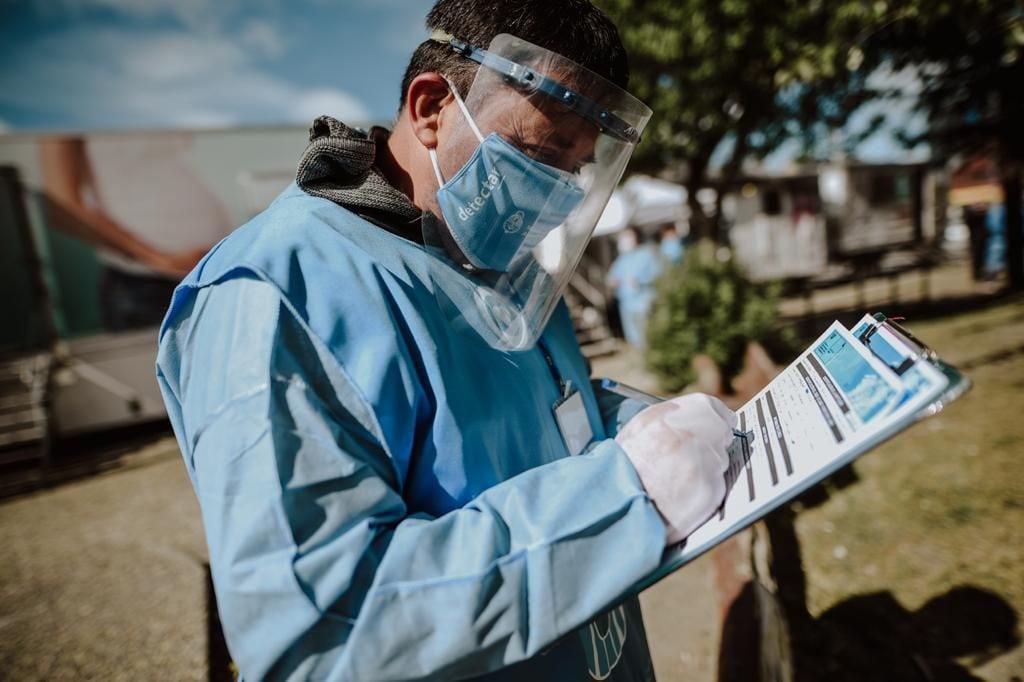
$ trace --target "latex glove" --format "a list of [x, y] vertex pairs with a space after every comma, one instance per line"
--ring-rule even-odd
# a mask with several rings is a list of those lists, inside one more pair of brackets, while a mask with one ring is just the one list
[[628, 422], [615, 438], [632, 462], [646, 491], [667, 523], [667, 544], [673, 544], [682, 540], [711, 516], [721, 503], [726, 492], [724, 475], [728, 465], [727, 449], [732, 441], [737, 419], [735, 413], [716, 398], [702, 394], [690, 394], [659, 403], [645, 409]]

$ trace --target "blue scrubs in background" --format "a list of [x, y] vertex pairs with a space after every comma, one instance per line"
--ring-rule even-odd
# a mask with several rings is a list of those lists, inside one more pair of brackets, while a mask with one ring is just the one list
[[1005, 204], [992, 204], [986, 212], [985, 221], [985, 226], [988, 233], [984, 257], [984, 271], [987, 276], [994, 277], [1004, 270], [1006, 266], [1006, 227], [1007, 213]]
[[681, 239], [675, 235], [671, 237], [665, 237], [660, 241], [659, 248], [662, 256], [668, 263], [673, 265], [681, 263], [684, 255], [684, 248]]
[[646, 328], [647, 318], [655, 297], [654, 283], [662, 271], [662, 263], [654, 249], [646, 245], [640, 245], [619, 255], [609, 269], [609, 279], [617, 283], [615, 294], [618, 302], [623, 330], [627, 342], [635, 348], [646, 348]]
[[[158, 378], [203, 516], [220, 616], [232, 656], [246, 679], [439, 679], [484, 675], [486, 679], [645, 680], [654, 678], [637, 600], [614, 601], [658, 565], [666, 529], [624, 452], [611, 437], [642, 405], [593, 391], [565, 305], [557, 309], [543, 337], [542, 348], [502, 354], [470, 331], [455, 329], [440, 311], [434, 289], [439, 277], [455, 276], [419, 246], [292, 185], [264, 213], [220, 243], [178, 288], [160, 334]], [[570, 458], [551, 408], [562, 396], [558, 378], [580, 390], [595, 439], [583, 453]]]

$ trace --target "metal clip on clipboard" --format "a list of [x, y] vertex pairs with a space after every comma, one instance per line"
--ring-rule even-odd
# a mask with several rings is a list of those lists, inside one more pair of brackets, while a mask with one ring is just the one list
[[[941, 372], [949, 380], [946, 388], [935, 400], [917, 414], [918, 420], [935, 414], [968, 391], [972, 384], [970, 379], [942, 360], [933, 350], [894, 320], [881, 313], [874, 313], [875, 323], [859, 334], [858, 339], [880, 360], [900, 377], [918, 362], [927, 362]], [[907, 357], [895, 366], [883, 354], [879, 353], [873, 344], [876, 338], [881, 338], [876, 333], [883, 328], [898, 341], [908, 353]]]

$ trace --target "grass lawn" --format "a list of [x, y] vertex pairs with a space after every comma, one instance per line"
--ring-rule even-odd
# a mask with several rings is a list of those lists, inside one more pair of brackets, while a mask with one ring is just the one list
[[795, 522], [806, 582], [807, 623], [793, 625], [799, 680], [823, 674], [844, 679], [977, 679], [1010, 680], [1024, 678], [1024, 647], [1020, 646], [1020, 620], [1024, 612], [1024, 297], [1018, 297], [978, 311], [906, 325], [973, 380], [975, 388], [941, 414], [923, 422], [856, 462], [857, 482], [832, 490], [827, 501], [797, 509]]

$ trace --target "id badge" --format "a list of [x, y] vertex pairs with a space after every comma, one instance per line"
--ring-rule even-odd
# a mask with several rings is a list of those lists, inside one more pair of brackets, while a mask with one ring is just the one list
[[562, 436], [571, 457], [580, 454], [593, 439], [593, 433], [583, 401], [582, 394], [578, 391], [573, 391], [569, 396], [561, 400], [554, 405], [554, 414]]

